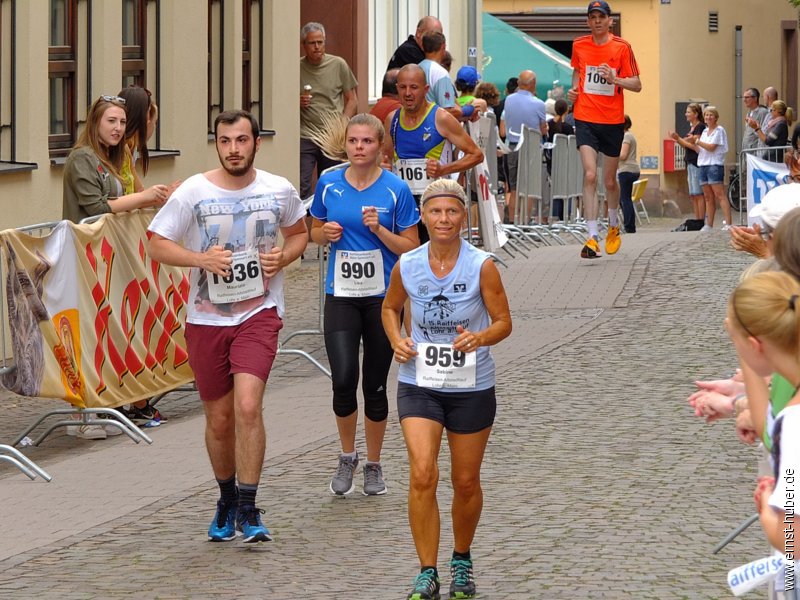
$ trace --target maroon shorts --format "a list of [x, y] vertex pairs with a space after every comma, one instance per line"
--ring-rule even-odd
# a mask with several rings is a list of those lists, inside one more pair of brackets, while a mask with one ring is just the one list
[[203, 325], [187, 323], [185, 333], [190, 365], [195, 375], [195, 379], [200, 397], [203, 401], [212, 401], [221, 398], [233, 389], [233, 373], [246, 373], [254, 375], [266, 382], [276, 355], [278, 346], [278, 335], [283, 323], [274, 307], [259, 311], [240, 324], [232, 326], [221, 326]]

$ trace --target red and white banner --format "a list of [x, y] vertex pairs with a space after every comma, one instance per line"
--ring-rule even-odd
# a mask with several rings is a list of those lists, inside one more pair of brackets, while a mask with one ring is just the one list
[[67, 221], [60, 222], [48, 236], [36, 237], [14, 230], [0, 231], [7, 289], [6, 300], [14, 368], [3, 376], [3, 385], [22, 395], [63, 399], [77, 407], [115, 407], [163, 393], [193, 380], [184, 341], [185, 306], [189, 288], [188, 275], [181, 269], [162, 265], [150, 259], [146, 251], [147, 227], [153, 215], [152, 211], [135, 211], [106, 216], [92, 225], [76, 225]]

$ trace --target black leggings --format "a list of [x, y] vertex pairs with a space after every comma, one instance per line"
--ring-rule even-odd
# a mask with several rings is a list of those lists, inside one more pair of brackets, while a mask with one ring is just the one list
[[349, 298], [326, 295], [324, 314], [324, 333], [326, 349], [332, 373], [333, 411], [339, 417], [348, 417], [358, 410], [357, 391], [359, 379], [359, 345], [363, 338], [362, 392], [364, 399], [364, 415], [372, 421], [379, 422], [388, 417], [388, 402], [386, 390], [388, 373], [391, 363], [393, 352], [382, 325], [381, 316], [383, 297]]

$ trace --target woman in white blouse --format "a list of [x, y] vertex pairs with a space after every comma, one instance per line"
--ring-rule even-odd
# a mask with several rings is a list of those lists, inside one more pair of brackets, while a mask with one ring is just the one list
[[710, 231], [713, 226], [717, 202], [722, 209], [725, 221], [721, 230], [725, 231], [730, 228], [731, 220], [731, 208], [727, 200], [723, 184], [725, 156], [728, 150], [727, 135], [724, 128], [718, 124], [719, 114], [715, 106], [706, 106], [703, 113], [706, 127], [699, 137], [695, 136], [694, 148], [698, 153], [698, 159], [697, 163], [700, 170], [699, 180], [703, 191], [706, 207], [706, 223], [700, 231]]

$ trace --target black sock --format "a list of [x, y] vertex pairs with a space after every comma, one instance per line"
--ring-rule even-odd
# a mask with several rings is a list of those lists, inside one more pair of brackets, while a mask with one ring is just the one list
[[235, 475], [226, 480], [222, 480], [216, 479], [219, 486], [221, 495], [221, 500], [226, 504], [236, 504], [238, 500], [238, 492], [236, 484], [236, 478]]
[[453, 560], [471, 560], [471, 554], [470, 549], [463, 553], [460, 553], [454, 550], [452, 556]]
[[438, 578], [438, 569], [434, 566], [423, 566], [419, 569], [421, 573], [429, 569], [433, 570], [434, 571], [434, 575]]
[[251, 506], [255, 506], [256, 494], [257, 494], [258, 484], [246, 484], [239, 481], [239, 506], [241, 507], [246, 505]]

